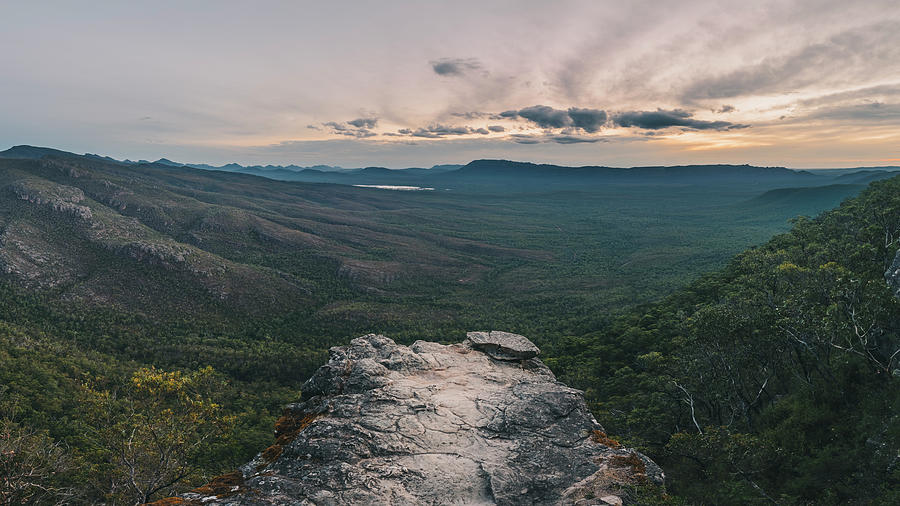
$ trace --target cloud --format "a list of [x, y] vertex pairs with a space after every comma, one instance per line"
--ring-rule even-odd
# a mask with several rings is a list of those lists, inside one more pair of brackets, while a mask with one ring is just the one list
[[513, 134], [509, 136], [510, 140], [519, 144], [537, 144], [541, 142], [540, 137], [526, 134]]
[[543, 135], [525, 134], [512, 134], [504, 138], [519, 144], [534, 144], [545, 143], [568, 144], [595, 143], [607, 140], [599, 137], [584, 136], [547, 134]]
[[322, 123], [322, 126], [327, 127], [331, 129], [331, 133], [339, 135], [361, 138], [371, 137], [378, 134], [365, 126], [373, 127], [377, 123], [377, 119], [367, 120], [369, 119], [358, 119], [346, 123], [333, 121]]
[[433, 60], [429, 62], [434, 72], [441, 76], [449, 76], [453, 77], [462, 76], [468, 73], [473, 72], [482, 71], [483, 67], [480, 61], [474, 58], [442, 58], [437, 60]]
[[378, 134], [367, 129], [357, 129], [359, 130], [344, 132], [339, 132], [340, 134], [353, 137], [362, 138], [372, 137]]
[[900, 54], [900, 35], [894, 22], [879, 22], [842, 31], [821, 42], [808, 44], [788, 54], [768, 57], [758, 63], [742, 67], [720, 75], [700, 79], [688, 86], [683, 95], [685, 100], [729, 98], [761, 93], [784, 92], [812, 85], [820, 86], [828, 82], [841, 82], [854, 74], [866, 74], [872, 77], [895, 66]]
[[457, 112], [451, 113], [451, 116], [458, 117], [470, 120], [475, 119], [479, 119], [484, 117], [491, 116], [491, 114], [484, 112], [473, 111], [471, 112]]
[[891, 122], [900, 124], [900, 104], [890, 104], [878, 102], [873, 103], [859, 104], [822, 108], [805, 117], [808, 119], [821, 119], [852, 123], [878, 123]]
[[[599, 138], [580, 136], [579, 133], [597, 133], [608, 120], [608, 114], [603, 110], [584, 108], [557, 109], [543, 105], [537, 105], [514, 110], [503, 111], [497, 114], [478, 112], [452, 113], [452, 116], [470, 118], [482, 118], [486, 116], [493, 119], [514, 120], [525, 120], [545, 129], [544, 135], [528, 134], [513, 134], [503, 138], [521, 144], [533, 144], [547, 142], [553, 142], [561, 144], [568, 144], [597, 142]], [[427, 127], [399, 129], [396, 133], [386, 134], [392, 136], [404, 136], [435, 139], [473, 134], [486, 135], [506, 132], [508, 128], [502, 125], [489, 125], [485, 127], [457, 126], [450, 126], [435, 122]]]
[[737, 109], [732, 105], [724, 104], [717, 110], [712, 110], [712, 112], [720, 114], [721, 114], [733, 112]]
[[370, 129], [375, 127], [378, 121], [378, 118], [359, 118], [347, 122], [348, 124], [357, 128], [365, 128]]
[[598, 137], [587, 137], [567, 135], [550, 136], [547, 140], [561, 144], [595, 143], [602, 139]]
[[[515, 110], [509, 110], [496, 114], [477, 112], [451, 113], [455, 117], [478, 118], [486, 116], [508, 120], [526, 121], [544, 129], [543, 134], [513, 134], [504, 138], [522, 144], [529, 144], [550, 142], [561, 144], [591, 143], [606, 140], [589, 134], [595, 134], [610, 123], [620, 127], [644, 129], [647, 134], [673, 127], [697, 130], [732, 130], [749, 126], [725, 121], [710, 121], [695, 119], [692, 113], [682, 109], [647, 111], [626, 111], [612, 115], [601, 109], [571, 107], [567, 109], [558, 109], [544, 105], [535, 105]], [[395, 132], [387, 132], [380, 134], [389, 137], [405, 137], [427, 139], [438, 139], [506, 132], [508, 127], [501, 125], [475, 126], [433, 123], [423, 127], [399, 129]], [[320, 124], [332, 134], [363, 139], [380, 135], [372, 130], [378, 125], [378, 118], [370, 117], [341, 122], [330, 121]], [[723, 105], [719, 112], [734, 110], [731, 106]]]
[[556, 109], [545, 105], [537, 105], [515, 110], [503, 111], [494, 117], [501, 119], [510, 119], [523, 118], [534, 123], [540, 127], [549, 129], [574, 127], [589, 133], [596, 133], [607, 122], [608, 116], [606, 112], [602, 110], [585, 108], [571, 108], [567, 110]]
[[543, 128], [563, 128], [572, 125], [573, 121], [566, 111], [555, 109], [551, 107], [542, 105], [527, 107], [519, 110], [517, 115], [534, 123]]
[[886, 84], [824, 94], [796, 101], [787, 108], [788, 113], [778, 119], [794, 123], [812, 120], [821, 120], [862, 125], [882, 125], [886, 123], [900, 123], [900, 84]]
[[[611, 116], [604, 110], [598, 109], [573, 107], [566, 109], [558, 109], [544, 105], [536, 105], [514, 110], [509, 110], [496, 114], [476, 112], [451, 113], [452, 116], [468, 118], [482, 118], [486, 116], [506, 120], [526, 121], [544, 129], [543, 134], [511, 134], [504, 138], [520, 144], [529, 144], [549, 142], [561, 144], [594, 143], [604, 139], [589, 134], [595, 134], [608, 124], [642, 129], [651, 132], [673, 127], [698, 130], [727, 130], [744, 128], [748, 126], [725, 121], [708, 121], [695, 119], [692, 113], [682, 109], [647, 111], [624, 111]], [[379, 135], [391, 137], [406, 137], [426, 139], [437, 139], [508, 132], [508, 127], [503, 125], [473, 126], [433, 123], [423, 127], [399, 129], [395, 132], [386, 132]], [[378, 117], [368, 117], [342, 122], [325, 122], [320, 125], [335, 135], [364, 139], [380, 134], [373, 130], [378, 124]], [[722, 106], [721, 111], [733, 110], [732, 106]], [[319, 128], [313, 124], [308, 128]]]
[[474, 134], [486, 135], [490, 133], [489, 129], [481, 128], [474, 128], [467, 126], [451, 126], [440, 124], [433, 124], [426, 127], [414, 129], [405, 128], [397, 131], [399, 135], [424, 138], [441, 138], [451, 136], [456, 136]]
[[854, 101], [865, 100], [871, 103], [889, 100], [900, 95], [900, 84], [889, 84], [885, 85], [879, 85], [831, 93], [798, 101], [797, 104], [802, 106], [811, 107], [826, 105], [834, 105], [840, 103], [845, 103]]
[[580, 128], [589, 133], [596, 133], [607, 122], [608, 116], [606, 112], [602, 110], [582, 108], [569, 108], [568, 114], [572, 121], [573, 126]]
[[692, 113], [680, 109], [670, 110], [657, 109], [657, 111], [630, 111], [617, 114], [613, 117], [613, 122], [620, 127], [631, 127], [652, 130], [657, 130], [672, 127], [680, 127], [698, 130], [727, 130], [745, 128], [749, 126], [723, 121], [705, 121], [692, 118]]

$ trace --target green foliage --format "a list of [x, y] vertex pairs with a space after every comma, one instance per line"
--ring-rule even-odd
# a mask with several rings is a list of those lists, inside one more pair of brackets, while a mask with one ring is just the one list
[[153, 368], [141, 368], [134, 372], [122, 390], [112, 391], [89, 386], [84, 388], [82, 406], [85, 418], [94, 421], [85, 435], [90, 442], [91, 454], [85, 459], [93, 464], [87, 478], [104, 501], [120, 504], [148, 502], [158, 496], [167, 496], [185, 490], [185, 484], [202, 482], [204, 471], [215, 467], [213, 447], [228, 439], [234, 426], [234, 416], [225, 415], [219, 400], [224, 384], [210, 367], [188, 373], [163, 371]]
[[751, 434], [731, 432], [728, 428], [710, 426], [702, 433], [678, 433], [673, 435], [665, 449], [668, 462], [677, 465], [680, 474], [679, 493], [694, 500], [700, 499], [711, 504], [742, 504], [779, 502], [757, 484], [784, 470], [783, 450], [770, 442]]
[[788, 504], [889, 503], [896, 498], [898, 453], [900, 449], [900, 379], [894, 372], [900, 363], [900, 305], [884, 282], [883, 274], [897, 250], [900, 225], [900, 178], [874, 183], [860, 196], [813, 220], [798, 218], [792, 231], [738, 256], [721, 272], [708, 275], [650, 308], [649, 312], [626, 315], [593, 335], [583, 348], [555, 348], [552, 353], [568, 355], [553, 362], [562, 380], [586, 389], [607, 431], [645, 449], [667, 472], [669, 490], [692, 503], [736, 503], [775, 502]]
[[[874, 183], [861, 196], [816, 219], [797, 218], [791, 231], [726, 261], [732, 255], [785, 229], [784, 219], [801, 209], [815, 211], [839, 200], [848, 191], [780, 192], [753, 201], [766, 187], [621, 186], [535, 193], [424, 192], [400, 195], [325, 185], [292, 185], [239, 176], [147, 167], [142, 173], [116, 166], [36, 161], [27, 167], [0, 161], [0, 184], [27, 177], [80, 187], [108, 237], [98, 242], [98, 231], [13, 199], [0, 199], [0, 226], [18, 240], [54, 252], [64, 251], [78, 265], [76, 277], [46, 290], [27, 289], [4, 278], [0, 285], [0, 403], [8, 433], [32, 449], [46, 448], [44, 469], [64, 461], [54, 486], [79, 488], [76, 502], [134, 502], [194, 485], [243, 463], [271, 442], [272, 423], [283, 404], [296, 400], [301, 382], [327, 359], [327, 349], [366, 332], [382, 332], [404, 343], [419, 339], [458, 341], [467, 330], [502, 329], [529, 335], [543, 350], [542, 356], [562, 381], [585, 390], [590, 406], [611, 435], [650, 454], [667, 471], [671, 503], [896, 503], [899, 486], [898, 305], [881, 278], [897, 247], [900, 233], [900, 179]], [[130, 257], [121, 250], [134, 238], [150, 243], [191, 245], [205, 274]], [[131, 468], [144, 485], [127, 484], [122, 473]], [[168, 455], [171, 466], [154, 468], [150, 463]], [[816, 198], [795, 205], [794, 201], [809, 193]], [[725, 267], [696, 280], [697, 273]]]
[[73, 465], [63, 446], [42, 432], [36, 432], [22, 427], [8, 419], [0, 418], [0, 504], [32, 505], [47, 504], [57, 505], [67, 504], [76, 499], [75, 490], [72, 486]]
[[[62, 502], [132, 504], [148, 497], [201, 485], [209, 476], [234, 469], [271, 442], [272, 425], [283, 405], [299, 397], [296, 390], [262, 380], [249, 384], [227, 379], [207, 366], [187, 371], [145, 368], [111, 355], [84, 351], [80, 338], [92, 334], [74, 322], [96, 314], [76, 313], [56, 319], [39, 298], [25, 295], [3, 299], [5, 315], [14, 315], [23, 326], [0, 322], [0, 421], [5, 428], [20, 427], [12, 439], [29, 448], [28, 462], [54, 457], [61, 468], [38, 485], [59, 490]], [[133, 485], [129, 473], [135, 470], [139, 485]], [[53, 502], [42, 495], [37, 503]], [[94, 324], [110, 322], [102, 318]], [[7, 465], [20, 464], [18, 459]]]

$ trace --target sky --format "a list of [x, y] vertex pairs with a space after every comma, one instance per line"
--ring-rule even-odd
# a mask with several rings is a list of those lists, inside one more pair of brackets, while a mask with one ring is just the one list
[[896, 1], [562, 1], [371, 1], [325, 2], [279, 1], [0, 1], [0, 149], [23, 143], [132, 159], [169, 158], [181, 162], [410, 167], [495, 158], [573, 165], [625, 166], [698, 163], [731, 163], [804, 168], [900, 165], [900, 4]]

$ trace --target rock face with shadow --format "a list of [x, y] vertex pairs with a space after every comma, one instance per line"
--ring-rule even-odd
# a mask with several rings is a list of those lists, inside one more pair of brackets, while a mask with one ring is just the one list
[[663, 472], [650, 459], [609, 439], [587, 409], [582, 393], [557, 381], [551, 371], [535, 356], [540, 352], [527, 338], [503, 332], [471, 332], [465, 342], [449, 345], [418, 341], [407, 348], [381, 335], [370, 334], [353, 340], [349, 345], [330, 349], [330, 360], [303, 385], [303, 402], [288, 406], [276, 426], [276, 443], [235, 473], [220, 478], [178, 499], [182, 503], [230, 505], [308, 504], [312, 505], [377, 504], [389, 505], [454, 504], [548, 505], [553, 504], [629, 504], [630, 491], [638, 484], [663, 484]]

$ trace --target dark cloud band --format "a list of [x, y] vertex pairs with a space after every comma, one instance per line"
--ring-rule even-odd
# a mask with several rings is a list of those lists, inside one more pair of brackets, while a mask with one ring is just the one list
[[[359, 118], [346, 122], [337, 122], [333, 121], [322, 123], [322, 126], [330, 129], [332, 134], [361, 138], [373, 137], [378, 134], [372, 130], [377, 124], [378, 118]], [[311, 128], [317, 128], [311, 125]]]
[[404, 136], [418, 137], [423, 138], [440, 138], [450, 136], [456, 136], [474, 134], [486, 135], [491, 132], [485, 128], [474, 128], [467, 126], [450, 126], [439, 124], [433, 124], [423, 128], [412, 129], [406, 128], [398, 130], [397, 134]]
[[462, 58], [442, 58], [437, 60], [433, 60], [429, 62], [434, 72], [441, 76], [461, 76], [471, 72], [481, 71], [483, 67], [480, 61], [474, 58], [460, 59]]
[[595, 133], [600, 130], [602, 126], [606, 124], [608, 117], [607, 113], [603, 110], [583, 108], [571, 108], [567, 110], [556, 109], [545, 105], [537, 105], [516, 110], [511, 110], [498, 113], [497, 118], [508, 119], [522, 118], [531, 122], [542, 128], [565, 128], [572, 127], [581, 129], [589, 133]]
[[378, 119], [376, 118], [359, 118], [347, 122], [348, 124], [357, 128], [365, 128], [369, 129], [373, 128], [377, 125]]
[[694, 119], [692, 113], [680, 109], [670, 110], [659, 109], [655, 111], [630, 111], [617, 114], [613, 117], [613, 122], [620, 127], [630, 127], [651, 130], [658, 130], [673, 127], [679, 127], [698, 130], [729, 130], [749, 127], [748, 126], [724, 121], [707, 121]]

